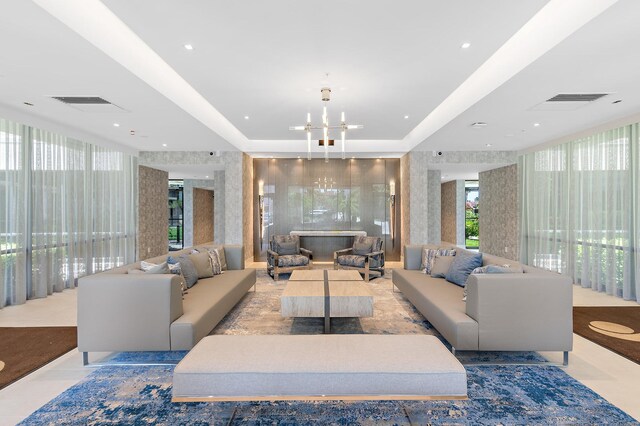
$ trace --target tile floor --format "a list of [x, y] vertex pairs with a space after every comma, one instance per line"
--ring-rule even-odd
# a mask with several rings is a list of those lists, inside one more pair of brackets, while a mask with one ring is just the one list
[[[574, 335], [574, 346], [566, 372], [635, 418], [640, 420], [640, 407], [637, 397], [640, 387], [640, 366], [601, 347], [579, 336]], [[14, 425], [54, 397], [82, 379], [91, 372], [92, 367], [83, 367], [80, 353], [74, 350], [0, 391], [0, 425]], [[66, 290], [44, 299], [33, 300], [23, 305], [6, 307], [0, 310], [0, 326], [67, 326], [76, 324], [76, 290]], [[574, 306], [604, 306], [621, 305], [637, 306], [637, 303], [626, 301], [578, 287], [574, 287]], [[543, 353], [552, 361], [561, 362], [561, 353]], [[90, 362], [95, 362], [108, 355], [92, 353], [90, 358]], [[254, 263], [246, 266], [262, 268], [267, 266], [263, 263]], [[403, 267], [399, 262], [387, 262], [389, 267]], [[318, 263], [316, 267], [329, 268], [331, 264]]]

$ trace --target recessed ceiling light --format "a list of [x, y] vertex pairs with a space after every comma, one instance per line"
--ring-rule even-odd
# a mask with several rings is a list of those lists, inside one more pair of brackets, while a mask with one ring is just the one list
[[487, 142], [486, 147], [490, 147], [493, 145], [489, 143], [488, 144]]
[[194, 49], [193, 45], [189, 44], [184, 44], [184, 48], [187, 50], [192, 50]]
[[244, 118], [245, 120], [249, 120], [250, 117], [247, 115], [245, 115]]
[[409, 117], [410, 116], [406, 115], [405, 114], [404, 119], [408, 119]]
[[537, 123], [537, 122], [532, 125], [535, 127], [539, 127], [540, 125], [540, 123]]
[[464, 42], [461, 46], [462, 49], [466, 49], [470, 47], [471, 45], [472, 44], [468, 42]]
[[163, 147], [167, 147], [167, 144], [165, 143], [162, 144]]
[[113, 123], [113, 126], [116, 127], [120, 127], [120, 124], [118, 123]]

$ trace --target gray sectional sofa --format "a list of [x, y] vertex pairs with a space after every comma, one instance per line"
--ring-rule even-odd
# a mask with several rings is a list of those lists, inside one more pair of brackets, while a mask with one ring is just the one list
[[[573, 341], [572, 326], [572, 283], [569, 277], [525, 265], [497, 256], [483, 254], [483, 265], [493, 264], [500, 265], [508, 264], [522, 267], [525, 273], [487, 274], [471, 274], [467, 282], [467, 299], [463, 300], [464, 288], [449, 282], [442, 278], [433, 278], [420, 270], [423, 247], [435, 248], [444, 246], [409, 245], [404, 247], [404, 269], [394, 269], [392, 282], [417, 309], [444, 337], [452, 346], [453, 350], [510, 351], [564, 351], [564, 363], [568, 363], [568, 353], [572, 348]], [[466, 250], [451, 246], [445, 246], [457, 249], [458, 255], [464, 255]]]
[[[188, 350], [209, 333], [230, 310], [237, 304], [256, 282], [256, 273], [254, 269], [244, 269], [244, 248], [239, 245], [224, 245], [227, 269], [223, 274], [201, 279], [183, 295], [181, 290], [182, 277], [178, 275], [162, 274], [126, 273], [140, 267], [140, 261], [100, 273], [80, 278], [78, 286], [78, 349], [82, 352], [86, 364], [88, 352]], [[146, 260], [152, 263], [161, 263], [167, 261], [167, 255]], [[191, 248], [169, 253], [173, 256], [191, 253]]]

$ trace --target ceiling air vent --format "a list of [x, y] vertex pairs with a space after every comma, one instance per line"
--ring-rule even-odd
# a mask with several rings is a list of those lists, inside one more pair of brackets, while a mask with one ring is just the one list
[[100, 97], [94, 96], [52, 96], [51, 98], [63, 103], [73, 108], [84, 112], [95, 113], [118, 113], [129, 112], [124, 109]]
[[576, 110], [610, 94], [608, 93], [561, 93], [554, 96], [544, 102], [534, 106], [529, 110], [544, 111], [567, 111]]
[[608, 95], [608, 93], [594, 93], [590, 94], [589, 93], [585, 94], [559, 94], [547, 100], [546, 102], [591, 102], [601, 98]]
[[55, 96], [52, 98], [64, 103], [69, 104], [109, 104], [111, 103], [100, 97], [59, 97]]

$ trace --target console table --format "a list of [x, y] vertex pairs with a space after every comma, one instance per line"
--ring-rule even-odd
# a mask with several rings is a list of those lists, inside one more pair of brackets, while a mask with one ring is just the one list
[[367, 236], [367, 232], [359, 230], [292, 230], [289, 235], [298, 235], [301, 240], [301, 246], [307, 249], [312, 250], [314, 261], [333, 261], [333, 255], [334, 251], [346, 248], [352, 247], [353, 241], [353, 237], [358, 236]]

